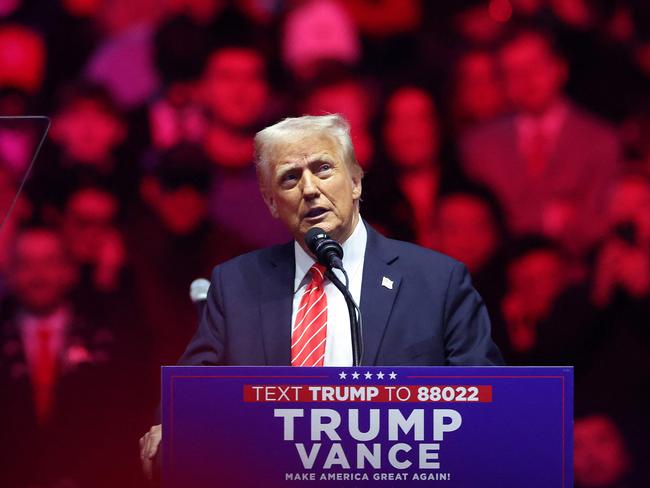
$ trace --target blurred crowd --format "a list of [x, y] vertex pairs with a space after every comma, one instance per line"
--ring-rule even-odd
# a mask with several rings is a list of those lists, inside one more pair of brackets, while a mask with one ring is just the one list
[[[0, 220], [0, 480], [0, 487], [40, 488], [141, 487], [136, 440], [151, 422], [158, 399], [159, 366], [176, 362], [197, 325], [197, 313], [187, 293], [192, 279], [209, 276], [213, 265], [246, 251], [291, 238], [269, 214], [258, 192], [252, 157], [254, 132], [289, 115], [340, 113], [349, 121], [357, 158], [365, 171], [361, 215], [385, 235], [422, 244], [466, 263], [491, 315], [494, 337], [509, 365], [575, 365], [575, 478], [577, 487], [630, 488], [648, 485], [648, 391], [650, 379], [650, 3], [640, 0], [265, 0], [0, 0]], [[50, 116], [52, 124], [18, 199], [14, 201], [47, 125], [43, 120], [5, 118], [37, 114]]]

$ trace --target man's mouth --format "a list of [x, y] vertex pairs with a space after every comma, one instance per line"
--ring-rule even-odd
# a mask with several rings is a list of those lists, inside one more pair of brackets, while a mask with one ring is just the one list
[[311, 209], [306, 213], [304, 217], [307, 219], [314, 219], [319, 217], [326, 213], [328, 210], [322, 207], [316, 207]]

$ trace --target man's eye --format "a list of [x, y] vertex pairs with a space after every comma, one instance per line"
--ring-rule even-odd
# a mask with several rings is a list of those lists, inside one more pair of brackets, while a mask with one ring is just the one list
[[324, 163], [320, 166], [319, 170], [322, 172], [323, 171], [328, 171], [332, 169], [332, 165], [329, 163]]
[[291, 173], [285, 173], [281, 178], [281, 182], [284, 183], [291, 183], [296, 181], [297, 180], [297, 176], [295, 174]]

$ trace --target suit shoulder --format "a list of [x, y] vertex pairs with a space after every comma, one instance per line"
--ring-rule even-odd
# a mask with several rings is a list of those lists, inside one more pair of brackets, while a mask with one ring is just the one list
[[402, 265], [416, 270], [419, 269], [430, 272], [432, 269], [446, 274], [451, 272], [454, 268], [459, 267], [464, 268], [464, 265], [451, 257], [434, 250], [430, 249], [412, 243], [386, 238], [386, 245], [394, 249], [400, 260]]
[[577, 132], [583, 134], [589, 139], [591, 143], [610, 144], [618, 144], [618, 134], [614, 126], [609, 123], [605, 120], [577, 106], [572, 105], [569, 114], [569, 122], [568, 127], [572, 127]]
[[275, 257], [293, 251], [293, 246], [290, 244], [281, 244], [247, 252], [223, 262], [214, 267], [213, 273], [218, 272], [227, 274], [236, 271], [240, 271], [243, 269], [249, 269], [259, 267], [263, 261], [271, 260]]

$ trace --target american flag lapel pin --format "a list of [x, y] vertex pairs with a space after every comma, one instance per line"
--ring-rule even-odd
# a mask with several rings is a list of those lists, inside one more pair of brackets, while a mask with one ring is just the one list
[[387, 277], [383, 276], [385, 277], [382, 277], [382, 281], [381, 285], [386, 288], [390, 290], [394, 289], [393, 288], [393, 281]]

